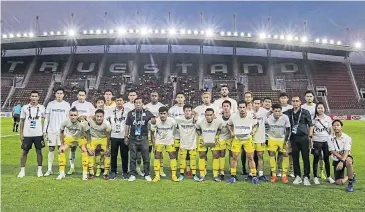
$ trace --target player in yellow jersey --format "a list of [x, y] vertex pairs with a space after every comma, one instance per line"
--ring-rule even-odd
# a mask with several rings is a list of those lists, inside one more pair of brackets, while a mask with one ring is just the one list
[[[105, 159], [104, 155], [104, 151], [102, 150], [100, 145], [98, 145], [95, 150], [95, 157], [96, 171], [95, 176], [98, 177], [99, 177], [102, 172], [104, 172], [104, 159]], [[91, 117], [95, 119], [95, 114], [96, 110], [100, 109], [104, 111], [107, 115], [106, 108], [106, 102], [105, 97], [98, 97], [96, 101], [96, 108]], [[106, 91], [105, 90], [106, 95], [103, 96], [108, 96], [112, 92]], [[111, 110], [110, 108], [107, 110]]]
[[[83, 175], [82, 179], [87, 180], [88, 157], [86, 145], [88, 143], [90, 143], [91, 138], [89, 126], [86, 121], [78, 121], [78, 111], [74, 106], [70, 111], [67, 119], [62, 122], [60, 128], [60, 136], [61, 146], [59, 149], [59, 156], [58, 156], [60, 175], [55, 179], [60, 180], [66, 177], [65, 173], [66, 157], [65, 152], [71, 147], [75, 145], [81, 147], [82, 157], [82, 165]], [[86, 140], [81, 137], [86, 136]]]
[[250, 170], [250, 174], [247, 179], [252, 179], [253, 184], [257, 184], [260, 182], [256, 176], [256, 165], [254, 161], [254, 146], [252, 138], [252, 135], [254, 135], [257, 129], [257, 120], [252, 117], [253, 116], [248, 116], [246, 105], [247, 103], [244, 101], [240, 101], [238, 104], [239, 113], [231, 116], [228, 122], [228, 127], [231, 133], [234, 138], [232, 142], [232, 150], [231, 173], [231, 177], [227, 183], [232, 183], [236, 182], [237, 163], [238, 159], [242, 146], [244, 147], [249, 164]]
[[87, 148], [89, 155], [88, 161], [89, 171], [89, 179], [94, 179], [94, 170], [95, 150], [99, 144], [104, 152], [105, 157], [104, 162], [104, 179], [109, 180], [110, 156], [110, 144], [111, 126], [109, 122], [104, 119], [104, 111], [98, 108], [95, 112], [95, 118], [89, 118], [90, 132], [91, 136], [91, 140], [90, 144], [88, 144]]

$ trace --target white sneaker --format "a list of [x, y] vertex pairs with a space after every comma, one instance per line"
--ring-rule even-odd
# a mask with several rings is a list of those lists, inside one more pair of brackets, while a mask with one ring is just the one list
[[133, 175], [131, 175], [128, 180], [130, 182], [132, 182], [136, 180], [136, 177]]
[[319, 179], [316, 177], [313, 179], [314, 184], [319, 185], [320, 183]]
[[141, 171], [140, 167], [137, 167], [136, 170], [137, 174], [143, 177], [144, 175], [145, 174]]
[[44, 175], [45, 176], [49, 176], [53, 174], [52, 170], [48, 170]]
[[166, 177], [166, 175], [162, 169], [160, 172], [160, 177]]
[[329, 183], [334, 184], [335, 183], [335, 179], [334, 181], [331, 177], [328, 177], [327, 180]]
[[290, 173], [289, 175], [291, 178], [295, 178], [295, 177], [294, 173]]
[[306, 186], [310, 186], [311, 184], [308, 178], [309, 177], [304, 177], [304, 185]]
[[25, 176], [25, 172], [20, 172], [17, 176], [17, 178], [23, 178]]
[[279, 170], [277, 173], [277, 177], [280, 177], [278, 178], [282, 177], [282, 174]]
[[57, 180], [61, 180], [65, 178], [65, 174], [59, 174], [59, 176], [55, 179]]
[[42, 172], [40, 171], [38, 171], [37, 174], [38, 177], [43, 177], [44, 176]]
[[302, 180], [298, 175], [293, 182], [293, 184], [298, 185], [302, 183]]
[[146, 181], [151, 182], [152, 180], [151, 176], [149, 175], [144, 177]]
[[82, 180], [88, 180], [88, 176], [87, 173], [83, 173]]

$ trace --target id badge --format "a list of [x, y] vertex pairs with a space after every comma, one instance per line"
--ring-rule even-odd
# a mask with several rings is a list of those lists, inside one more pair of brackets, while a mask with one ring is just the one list
[[36, 121], [30, 121], [30, 128], [34, 129], [35, 127], [36, 129]]
[[135, 136], [141, 136], [141, 134], [142, 128], [140, 127], [136, 127], [135, 130]]
[[293, 126], [292, 131], [293, 134], [297, 134], [298, 125], [294, 125], [296, 126]]
[[120, 133], [121, 129], [121, 126], [120, 125], [116, 125], [116, 128], [115, 133]]

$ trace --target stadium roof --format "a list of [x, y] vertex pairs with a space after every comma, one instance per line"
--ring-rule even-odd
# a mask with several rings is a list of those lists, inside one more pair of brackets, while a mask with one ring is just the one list
[[60, 35], [29, 37], [16, 37], [9, 39], [2, 39], [1, 48], [4, 50], [16, 50], [21, 49], [44, 48], [54, 47], [77, 46], [113, 45], [131, 45], [135, 44], [148, 45], [195, 45], [229, 47], [263, 49], [280, 50], [289, 51], [338, 56], [345, 56], [354, 51], [359, 51], [355, 47], [343, 45], [335, 45], [319, 43], [313, 41], [301, 42], [298, 38], [287, 40], [289, 39], [277, 38], [263, 39], [259, 37], [231, 35], [227, 36], [215, 36], [209, 37], [199, 34], [176, 34], [172, 35], [168, 33], [160, 34], [153, 33], [145, 36], [135, 33], [128, 33], [121, 35], [115, 33], [113, 34], [82, 34], [71, 36], [65, 34]]

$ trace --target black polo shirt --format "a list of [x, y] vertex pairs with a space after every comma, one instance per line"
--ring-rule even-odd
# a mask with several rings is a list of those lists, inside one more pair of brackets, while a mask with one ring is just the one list
[[[309, 133], [309, 128], [313, 126], [313, 125], [310, 113], [308, 110], [301, 108], [295, 113], [293, 109], [290, 109], [284, 112], [289, 118], [291, 126], [291, 131], [293, 128], [293, 126], [298, 124], [297, 133], [294, 135], [302, 136], [306, 135], [307, 137]], [[300, 115], [300, 119], [298, 123], [298, 121]], [[300, 114], [301, 112], [301, 116]]]
[[148, 136], [148, 130], [147, 125], [149, 120], [150, 121], [154, 116], [150, 111], [146, 110], [143, 109], [143, 110], [136, 111], [136, 109], [134, 109], [128, 113], [126, 121], [126, 125], [131, 126], [130, 132], [130, 136], [133, 137], [135, 137], [135, 131], [137, 127], [141, 127], [141, 136]]

